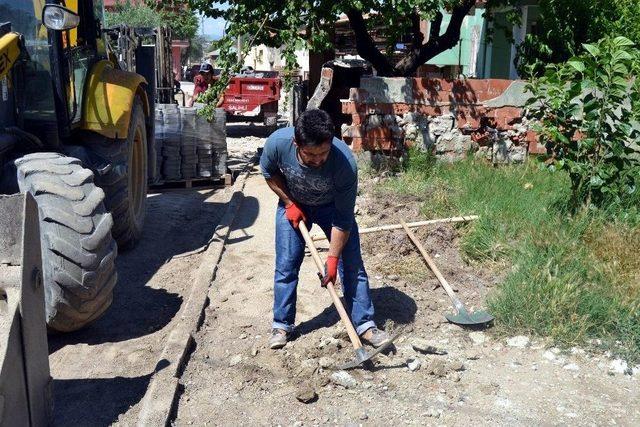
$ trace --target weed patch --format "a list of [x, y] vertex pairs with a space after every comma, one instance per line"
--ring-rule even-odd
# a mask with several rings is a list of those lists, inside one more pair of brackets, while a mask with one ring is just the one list
[[571, 195], [571, 184], [567, 174], [543, 169], [532, 160], [527, 166], [497, 168], [471, 160], [450, 164], [435, 162], [422, 153], [411, 153], [404, 173], [381, 184], [377, 190], [381, 197], [387, 192], [409, 194], [422, 198], [421, 213], [430, 218], [477, 213], [481, 218], [461, 228], [461, 251], [468, 261], [488, 265], [498, 265], [509, 270], [504, 279], [489, 299], [488, 304], [496, 318], [496, 327], [504, 333], [528, 333], [551, 337], [560, 345], [587, 345], [597, 338], [609, 349], [633, 361], [640, 360], [640, 256], [640, 229], [633, 209], [617, 209], [604, 212], [593, 209], [571, 214], [567, 208]]

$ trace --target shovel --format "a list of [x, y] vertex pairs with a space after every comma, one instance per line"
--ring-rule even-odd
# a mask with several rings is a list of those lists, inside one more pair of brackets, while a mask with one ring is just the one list
[[[352, 344], [355, 351], [355, 359], [342, 365], [337, 367], [337, 369], [350, 369], [366, 363], [364, 362], [370, 362], [373, 357], [388, 348], [401, 333], [403, 329], [398, 329], [390, 338], [388, 342], [374, 350], [370, 352], [365, 351], [360, 339], [341, 301], [334, 288], [334, 283], [329, 283], [326, 287], [330, 294], [334, 305], [336, 308], [345, 327]], [[310, 252], [318, 270], [318, 276], [322, 279], [324, 271], [324, 265], [312, 240], [305, 223], [301, 221], [299, 224], [299, 228]]]
[[446, 319], [451, 323], [470, 326], [475, 325], [484, 325], [494, 320], [494, 317], [485, 311], [475, 311], [471, 313], [466, 309], [464, 305], [456, 296], [453, 290], [435, 264], [415, 235], [409, 228], [405, 222], [401, 220], [401, 224], [408, 236], [417, 248], [425, 260], [429, 267], [436, 276], [448, 295], [452, 301], [453, 305], [458, 314], [445, 314]]

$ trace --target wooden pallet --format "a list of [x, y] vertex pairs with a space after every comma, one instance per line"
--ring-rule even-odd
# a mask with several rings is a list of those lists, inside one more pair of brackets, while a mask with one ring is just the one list
[[161, 181], [160, 183], [152, 185], [152, 190], [169, 190], [180, 189], [203, 188], [219, 187], [232, 185], [234, 178], [231, 173], [228, 173], [218, 178], [209, 178], [199, 177], [173, 181], [167, 180]]

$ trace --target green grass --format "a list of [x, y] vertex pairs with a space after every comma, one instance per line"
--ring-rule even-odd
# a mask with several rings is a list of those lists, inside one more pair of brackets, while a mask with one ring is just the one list
[[436, 162], [424, 154], [412, 153], [406, 163], [406, 171], [400, 176], [384, 182], [376, 191], [411, 194], [423, 198], [422, 213], [429, 218], [474, 214], [481, 215], [479, 219], [462, 228], [461, 250], [469, 261], [506, 273], [503, 282], [491, 296], [488, 302], [489, 308], [496, 317], [498, 330], [504, 333], [525, 333], [551, 337], [560, 345], [587, 345], [593, 339], [600, 339], [605, 347], [632, 361], [640, 361], [640, 224], [637, 208], [639, 199], [630, 200], [625, 207], [615, 207], [606, 212], [591, 210], [571, 214], [567, 208], [570, 195], [569, 179], [565, 174], [541, 169], [534, 160], [525, 166], [495, 168], [484, 163], [467, 160], [452, 164]]

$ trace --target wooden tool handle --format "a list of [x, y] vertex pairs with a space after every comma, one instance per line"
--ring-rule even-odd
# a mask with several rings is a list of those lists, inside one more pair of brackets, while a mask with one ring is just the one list
[[[412, 228], [442, 223], [449, 223], [466, 222], [480, 218], [476, 215], [470, 215], [468, 216], [463, 216], [439, 219], [428, 220], [408, 223], [406, 225], [411, 228]], [[401, 224], [394, 224], [390, 225], [379, 226], [368, 228], [363, 228], [359, 230], [359, 235], [383, 231], [387, 231], [401, 229], [403, 228]], [[320, 234], [311, 237], [313, 241], [318, 241], [327, 239], [326, 235]]]
[[436, 276], [440, 283], [447, 293], [454, 302], [458, 300], [453, 290], [439, 270], [432, 259], [428, 254], [413, 232], [409, 228], [405, 222], [401, 220], [401, 224], [408, 236], [415, 245], [427, 263], [429, 267]]
[[[334, 283], [329, 283], [326, 287], [330, 294], [334, 305], [339, 313], [341, 319], [345, 326], [350, 339], [355, 350], [362, 348], [362, 344], [358, 335], [341, 301], [334, 288]], [[312, 240], [308, 230], [304, 222], [302, 220], [299, 224], [299, 228], [306, 243], [306, 244], [310, 251], [320, 275], [324, 276], [324, 265]]]

